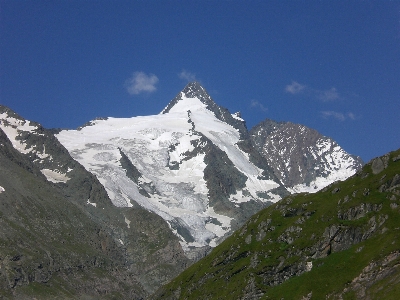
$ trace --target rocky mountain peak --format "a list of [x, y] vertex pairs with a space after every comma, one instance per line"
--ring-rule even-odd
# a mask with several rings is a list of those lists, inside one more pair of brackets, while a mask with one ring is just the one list
[[196, 82], [191, 82], [187, 84], [183, 90], [173, 99], [170, 102], [166, 107], [160, 114], [164, 114], [170, 112], [171, 108], [175, 106], [178, 102], [186, 98], [195, 98], [199, 99], [202, 103], [206, 105], [207, 109], [214, 112], [215, 108], [219, 107], [218, 106], [212, 99], [205, 89], [200, 83], [195, 81]]
[[170, 112], [171, 110], [178, 102], [188, 98], [195, 98], [199, 99], [201, 103], [205, 104], [205, 108], [212, 112], [215, 116], [219, 120], [228, 124], [237, 129], [241, 135], [242, 140], [243, 139], [248, 137], [248, 131], [244, 120], [237, 116], [236, 114], [232, 115], [229, 110], [215, 103], [204, 87], [198, 82], [189, 82], [179, 94], [173, 99], [169, 103], [160, 114], [165, 114]]
[[186, 85], [182, 92], [188, 97], [193, 98], [197, 97], [201, 99], [202, 98], [207, 98], [211, 99], [207, 92], [204, 88], [199, 82], [195, 81], [193, 82], [191, 82]]
[[[76, 226], [84, 228], [83, 234], [64, 238], [83, 249], [92, 249], [97, 262], [100, 250], [105, 262], [110, 261], [123, 265], [128, 273], [118, 271], [117, 280], [123, 281], [134, 272], [133, 282], [127, 283], [134, 292], [134, 299], [141, 299], [174, 276], [189, 264], [201, 258], [261, 209], [293, 192], [312, 191], [355, 173], [357, 160], [346, 153], [333, 141], [300, 124], [265, 120], [249, 132], [240, 113], [231, 114], [225, 107], [218, 106], [198, 81], [187, 84], [159, 115], [127, 118], [112, 118], [92, 121], [77, 130], [47, 130], [37, 123], [24, 119], [6, 107], [0, 106], [0, 203], [12, 203], [0, 206], [0, 229], [0, 240], [19, 241], [19, 233], [7, 228], [31, 228], [34, 235], [39, 232], [37, 224], [43, 224], [51, 229], [49, 237], [29, 240], [35, 245], [50, 244], [38, 257], [25, 252], [32, 244], [16, 251], [18, 245], [11, 244], [6, 254], [0, 246], [0, 258], [11, 257], [17, 268], [3, 268], [6, 259], [0, 260], [0, 267], [7, 272], [0, 272], [0, 299], [8, 278], [14, 279], [9, 290], [15, 285], [30, 284], [32, 278], [49, 281], [50, 275], [72, 264], [65, 252], [58, 254], [58, 241], [70, 232], [81, 232]], [[21, 196], [20, 189], [26, 185], [29, 191], [18, 209], [11, 214], [9, 209]], [[387, 158], [374, 161], [372, 173], [376, 174], [383, 171], [388, 164]], [[107, 268], [108, 263], [92, 264], [83, 258], [85, 272], [92, 268]], [[42, 266], [51, 265], [41, 257], [52, 261], [56, 254], [59, 258], [54, 265], [58, 269], [36, 268], [38, 261]], [[70, 211], [78, 209], [79, 221], [71, 214], [60, 214], [60, 209]], [[38, 213], [32, 214], [33, 227], [26, 216], [33, 206]], [[63, 231], [56, 229], [64, 222], [71, 228]], [[24, 223], [22, 227], [10, 225], [13, 220]], [[270, 229], [264, 228], [260, 233], [258, 240]], [[46, 218], [48, 211], [56, 220]], [[291, 241], [284, 235], [280, 242]], [[81, 294], [81, 287], [71, 286]], [[294, 234], [299, 229], [290, 227]], [[77, 258], [81, 254], [72, 251]], [[50, 204], [54, 210], [47, 210]], [[4, 217], [10, 215], [8, 222]], [[24, 167], [17, 172], [18, 166]], [[78, 258], [77, 265], [82, 266]], [[32, 205], [36, 200], [39, 205]]]

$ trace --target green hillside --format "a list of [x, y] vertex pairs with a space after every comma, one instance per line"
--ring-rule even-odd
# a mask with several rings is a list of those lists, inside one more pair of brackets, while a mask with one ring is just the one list
[[151, 299], [398, 299], [400, 292], [400, 149], [379, 158], [374, 159], [355, 175], [343, 182], [337, 182], [314, 194], [299, 194], [288, 197], [254, 215], [245, 225], [212, 251], [210, 255], [190, 267], [170, 283], [159, 290]]

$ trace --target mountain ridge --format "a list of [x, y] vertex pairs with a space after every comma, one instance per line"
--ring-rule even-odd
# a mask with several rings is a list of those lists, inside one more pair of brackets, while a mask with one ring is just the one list
[[364, 164], [361, 158], [347, 153], [332, 139], [321, 134], [315, 130], [300, 124], [296, 124], [289, 122], [278, 122], [267, 119], [254, 126], [250, 131], [250, 138], [253, 144], [258, 150], [268, 161], [277, 176], [291, 192], [315, 192], [323, 187], [325, 181], [325, 185], [338, 180], [343, 180], [350, 176]]

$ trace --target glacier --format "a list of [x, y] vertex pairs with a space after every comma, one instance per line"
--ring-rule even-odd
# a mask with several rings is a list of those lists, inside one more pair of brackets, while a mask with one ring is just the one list
[[[237, 144], [241, 137], [237, 129], [217, 118], [199, 98], [188, 96], [181, 91], [180, 99], [167, 113], [163, 111], [157, 115], [126, 118], [111, 118], [91, 121], [89, 125], [76, 130], [63, 130], [55, 136], [67, 148], [73, 158], [83, 165], [88, 171], [96, 175], [105, 188], [113, 204], [120, 207], [138, 205], [157, 214], [169, 223], [174, 233], [180, 238], [183, 249], [187, 252], [196, 247], [216, 246], [223, 237], [231, 231], [231, 217], [217, 212], [209, 204], [207, 183], [203, 177], [206, 166], [204, 159], [205, 154], [194, 147], [202, 148], [202, 135], [225, 152], [239, 172], [247, 176], [245, 192], [239, 191], [229, 199], [233, 202], [240, 203], [252, 200], [275, 202], [281, 198], [270, 191], [280, 186], [272, 180], [261, 179], [263, 170], [251, 163], [247, 154], [240, 149]], [[127, 157], [140, 174], [136, 182], [130, 178], [121, 164], [122, 155]], [[270, 199], [259, 198], [257, 192], [269, 193]]]

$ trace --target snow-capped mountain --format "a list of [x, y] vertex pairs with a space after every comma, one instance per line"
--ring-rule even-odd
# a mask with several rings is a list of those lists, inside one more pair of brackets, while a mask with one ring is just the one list
[[290, 122], [278, 122], [267, 119], [251, 129], [250, 134], [253, 144], [261, 154], [265, 157], [277, 176], [290, 192], [315, 192], [335, 181], [340, 181], [344, 180], [355, 173], [363, 164], [362, 160], [358, 157], [347, 153], [332, 139], [322, 135], [315, 130], [299, 124], [294, 124]]
[[275, 175], [262, 166], [262, 158], [248, 151], [245, 146], [239, 146], [246, 141], [242, 138], [247, 132], [244, 121], [235, 115], [228, 114], [227, 110], [218, 106], [198, 83], [191, 83], [158, 115], [128, 118], [112, 118], [92, 121], [90, 125], [77, 130], [64, 130], [55, 136], [69, 151], [71, 155], [89, 171], [97, 176], [106, 189], [114, 205], [121, 207], [128, 207], [137, 204], [165, 219], [181, 241], [181, 245], [188, 255], [195, 255], [201, 249], [205, 250], [216, 245], [223, 238], [251, 215], [263, 207], [280, 199], [282, 194], [287, 193]]
[[[139, 207], [156, 214], [166, 221], [174, 234], [178, 237], [187, 257], [196, 260], [245, 222], [250, 216], [291, 192], [316, 191], [335, 181], [344, 179], [355, 173], [362, 163], [360, 159], [347, 153], [331, 139], [324, 137], [312, 129], [296, 124], [266, 120], [249, 131], [239, 113], [231, 114], [227, 109], [217, 105], [202, 86], [196, 82], [188, 84], [158, 115], [127, 118], [104, 118], [91, 121], [76, 130], [51, 131], [43, 128], [37, 123], [27, 121], [4, 107], [0, 110], [0, 125], [15, 148], [29, 158], [38, 168], [48, 181], [67, 188], [70, 199], [82, 181], [74, 180], [84, 176], [82, 171], [76, 171], [82, 166], [97, 178], [105, 190], [114, 207], [120, 208]], [[89, 188], [80, 194], [88, 195], [79, 205], [90, 207], [91, 213], [98, 214], [100, 219], [105, 219], [101, 212], [106, 202], [103, 197], [101, 202]], [[128, 228], [131, 221], [125, 217], [121, 220]], [[117, 233], [115, 239], [124, 242]], [[112, 219], [111, 213], [106, 218]]]
[[[29, 284], [34, 277], [34, 282], [46, 282], [53, 276], [72, 270], [88, 272], [90, 280], [83, 284], [67, 280], [62, 284], [65, 288], [96, 297], [100, 291], [91, 289], [93, 282], [108, 282], [101, 288], [110, 291], [116, 288], [113, 284], [130, 286], [123, 293], [141, 299], [175, 276], [193, 262], [205, 255], [208, 251], [262, 208], [290, 193], [308, 190], [313, 192], [333, 182], [352, 175], [361, 163], [359, 159], [346, 153], [333, 141], [304, 126], [268, 120], [261, 123], [249, 132], [239, 113], [232, 114], [225, 108], [218, 106], [199, 83], [194, 82], [187, 85], [158, 115], [129, 118], [104, 118], [91, 121], [76, 130], [59, 130], [45, 129], [38, 123], [27, 120], [0, 104], [0, 186], [2, 239], [13, 242], [7, 247], [1, 247], [0, 256], [12, 255], [16, 260], [2, 260], [15, 262], [15, 268], [0, 266], [5, 272], [0, 272], [0, 282], [15, 278], [6, 286], [0, 284], [2, 290]], [[101, 272], [91, 272], [92, 268], [99, 268]], [[60, 231], [60, 224], [67, 227]], [[97, 261], [110, 263], [91, 263]]]

